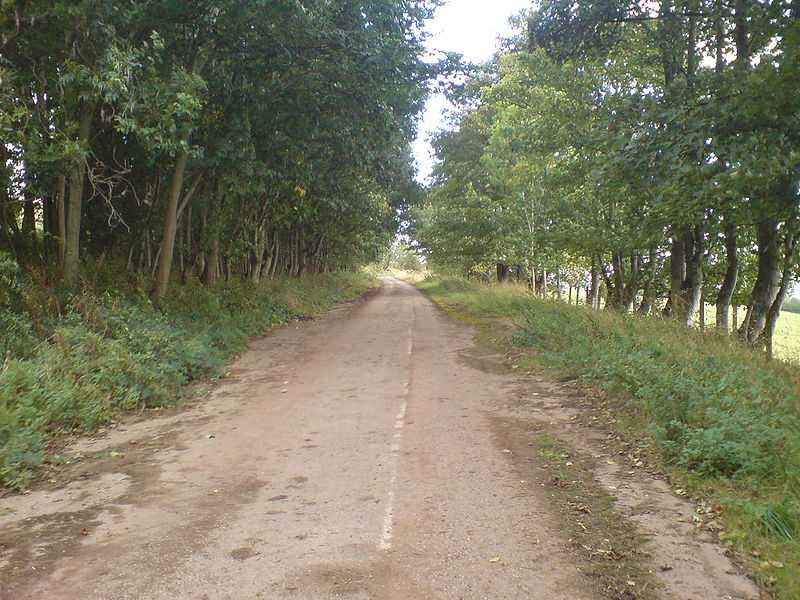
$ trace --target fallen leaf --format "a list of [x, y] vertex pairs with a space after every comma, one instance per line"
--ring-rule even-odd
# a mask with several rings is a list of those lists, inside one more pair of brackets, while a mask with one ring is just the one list
[[489, 559], [489, 562], [492, 563], [497, 563], [501, 562], [501, 558], [499, 557], [496, 557]]
[[586, 505], [578, 503], [568, 502], [567, 501], [568, 506], [577, 511], [592, 514], [590, 509]]

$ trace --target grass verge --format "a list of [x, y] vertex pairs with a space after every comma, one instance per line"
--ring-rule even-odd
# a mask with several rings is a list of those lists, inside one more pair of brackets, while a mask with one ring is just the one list
[[494, 418], [496, 438], [515, 463], [518, 473], [523, 478], [520, 483], [531, 487], [533, 493], [547, 496], [551, 506], [559, 518], [559, 533], [575, 555], [575, 564], [590, 587], [599, 588], [605, 597], [620, 600], [658, 600], [660, 586], [653, 574], [655, 567], [644, 547], [646, 540], [631, 522], [622, 517], [614, 508], [614, 499], [595, 479], [593, 466], [597, 458], [577, 452], [552, 435], [546, 424], [531, 420], [516, 422], [510, 419]]
[[280, 277], [257, 283], [230, 282], [206, 286], [194, 285], [176, 286], [157, 309], [137, 286], [111, 278], [101, 285], [86, 285], [81, 293], [61, 300], [51, 286], [19, 273], [13, 264], [0, 262], [0, 412], [0, 487], [21, 488], [29, 481], [34, 469], [46, 459], [47, 441], [68, 432], [91, 432], [126, 411], [174, 403], [184, 385], [199, 378], [218, 375], [230, 357], [246, 349], [248, 340], [276, 324], [295, 318], [314, 317], [337, 302], [356, 298], [376, 283], [374, 278], [362, 274], [344, 273], [310, 276], [299, 279]]
[[748, 563], [762, 584], [783, 600], [800, 600], [800, 369], [795, 365], [766, 359], [758, 353], [738, 346], [712, 331], [700, 332], [663, 319], [616, 314], [534, 297], [523, 287], [512, 285], [489, 285], [459, 279], [431, 278], [417, 284], [450, 311], [478, 321], [484, 332], [523, 353], [523, 361], [555, 367], [603, 397], [617, 427], [642, 440], [663, 461], [681, 485], [721, 508], [722, 542], [742, 560]]

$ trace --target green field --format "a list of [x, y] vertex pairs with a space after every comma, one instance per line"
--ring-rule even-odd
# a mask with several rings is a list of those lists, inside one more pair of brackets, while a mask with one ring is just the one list
[[[779, 359], [800, 363], [800, 314], [786, 311], [782, 311], [781, 315], [778, 321], [773, 344], [774, 356]], [[709, 325], [715, 323], [715, 305], [707, 305], [706, 321]], [[746, 314], [746, 309], [742, 306], [738, 312], [738, 322], [741, 323]]]
[[775, 335], [774, 346], [775, 356], [789, 361], [800, 362], [800, 314], [791, 312], [783, 311], [779, 319]]

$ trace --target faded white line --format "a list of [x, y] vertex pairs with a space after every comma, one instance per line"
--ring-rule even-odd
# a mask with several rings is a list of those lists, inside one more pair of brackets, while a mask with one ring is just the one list
[[[392, 548], [394, 520], [394, 508], [396, 495], [399, 454], [401, 447], [403, 429], [408, 406], [408, 399], [410, 392], [410, 380], [411, 374], [409, 370], [409, 379], [404, 383], [403, 401], [395, 420], [394, 427], [393, 441], [390, 449], [391, 457], [389, 488], [387, 495], [387, 502], [383, 520], [382, 534], [377, 547], [381, 550], [387, 550]], [[407, 357], [411, 357], [413, 350], [413, 319], [408, 329]]]

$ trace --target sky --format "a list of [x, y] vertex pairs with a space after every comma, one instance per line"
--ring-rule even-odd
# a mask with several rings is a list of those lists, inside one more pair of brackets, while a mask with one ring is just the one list
[[[506, 37], [512, 32], [507, 22], [510, 17], [531, 6], [532, 0], [448, 0], [446, 4], [438, 8], [436, 15], [428, 24], [426, 28], [430, 35], [425, 46], [431, 51], [456, 52], [463, 55], [467, 61], [478, 63], [490, 59], [498, 46], [498, 36]], [[429, 99], [420, 123], [418, 139], [412, 144], [419, 171], [418, 178], [421, 182], [425, 182], [430, 172], [433, 162], [429, 137], [443, 125], [442, 112], [451, 106], [441, 94], [434, 94]]]

